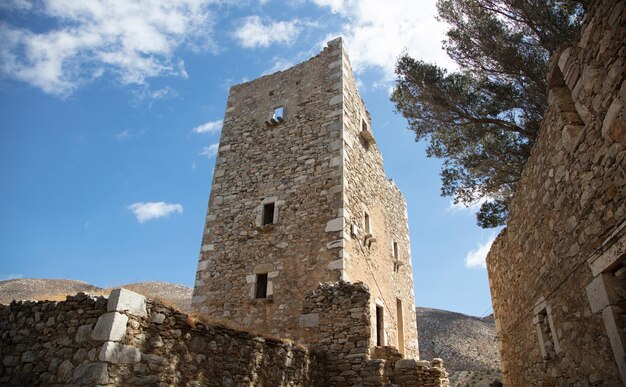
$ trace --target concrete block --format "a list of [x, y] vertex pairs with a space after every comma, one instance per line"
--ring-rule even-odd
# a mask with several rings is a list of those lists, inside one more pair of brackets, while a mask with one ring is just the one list
[[92, 333], [92, 340], [115, 341], [119, 341], [124, 338], [126, 331], [126, 325], [128, 321], [128, 316], [117, 312], [111, 312], [103, 314], [99, 317]]
[[116, 363], [131, 364], [138, 363], [141, 359], [141, 353], [138, 348], [132, 346], [119, 344], [119, 343], [109, 341], [104, 343], [99, 354], [99, 360], [111, 363]]
[[146, 300], [144, 296], [126, 289], [120, 289], [114, 289], [110, 294], [107, 306], [108, 311], [126, 312], [136, 316], [143, 317], [147, 316], [146, 304]]

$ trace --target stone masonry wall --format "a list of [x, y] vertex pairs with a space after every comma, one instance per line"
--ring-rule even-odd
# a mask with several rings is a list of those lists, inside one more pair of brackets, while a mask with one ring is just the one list
[[[372, 337], [376, 337], [376, 306], [383, 307], [384, 337], [382, 345], [393, 345], [410, 358], [419, 359], [417, 328], [416, 322], [412, 264], [410, 250], [407, 207], [403, 196], [394, 182], [385, 175], [382, 156], [375, 142], [367, 139], [369, 134], [373, 136], [373, 129], [369, 113], [358, 93], [347, 52], [344, 50], [343, 82], [344, 96], [344, 116], [343, 147], [344, 169], [344, 217], [346, 225], [344, 232], [345, 248], [343, 255], [349, 280], [367, 283], [373, 296], [370, 308], [372, 322], [370, 326]], [[371, 238], [366, 234], [365, 213], [369, 215]], [[397, 247], [397, 259], [394, 255], [394, 241]], [[403, 337], [399, 337], [401, 328]]]
[[366, 285], [342, 282], [322, 284], [307, 294], [300, 322], [309, 327], [306, 332], [317, 342], [309, 348], [276, 338], [270, 338], [225, 327], [206, 319], [181, 313], [157, 301], [147, 300], [141, 295], [122, 289], [114, 290], [108, 300], [103, 297], [92, 297], [81, 294], [64, 302], [15, 302], [8, 306], [0, 306], [0, 359], [0, 385], [134, 385], [189, 386], [378, 386], [391, 383], [401, 386], [447, 386], [447, 375], [440, 360], [436, 359], [432, 362], [405, 360], [393, 347], [378, 347], [380, 353], [373, 360], [369, 348], [369, 309], [370, 295]]
[[[487, 263], [505, 384], [513, 386], [542, 385], [622, 385], [626, 380], [619, 370], [623, 368], [623, 310], [616, 278], [622, 278], [619, 270], [626, 255], [623, 229], [626, 216], [626, 136], [624, 116], [626, 85], [624, 74], [626, 51], [626, 1], [597, 1], [587, 14], [580, 37], [574, 45], [560, 52], [551, 60], [549, 106], [542, 127], [511, 204], [507, 227], [496, 239], [487, 258]], [[610, 260], [605, 253], [610, 251]]]
[[447, 374], [440, 359], [435, 359], [431, 362], [406, 359], [393, 347], [376, 347], [372, 345], [370, 306], [372, 297], [368, 285], [360, 282], [354, 284], [342, 281], [335, 283], [320, 284], [318, 288], [307, 293], [300, 318], [301, 325], [305, 326], [304, 334], [315, 353], [324, 354], [325, 362], [325, 386], [380, 386], [392, 383], [399, 386], [448, 386]]
[[102, 297], [94, 298], [83, 295], [68, 298], [67, 302], [22, 302], [0, 307], [0, 326], [2, 333], [0, 344], [0, 385], [88, 385], [231, 386], [255, 385], [276, 386], [321, 386], [323, 381], [323, 367], [306, 348], [285, 342], [197, 321], [156, 301], [147, 301], [138, 294], [123, 290], [117, 297], [112, 294], [108, 301]]
[[[341, 193], [342, 173], [340, 143], [342, 120], [340, 70], [341, 46], [331, 42], [319, 55], [289, 69], [232, 87], [230, 91], [213, 179], [206, 224], [194, 291], [193, 308], [203, 314], [226, 317], [240, 324], [261, 329], [286, 337], [293, 337], [300, 330], [297, 324], [305, 291], [314, 289], [319, 282], [341, 280], [341, 268], [332, 262], [339, 260], [338, 250], [334, 249], [336, 222], [342, 208]], [[257, 274], [268, 274], [268, 298], [255, 300], [254, 291]], [[262, 226], [263, 206], [267, 203], [275, 203], [274, 224]], [[274, 107], [284, 106], [284, 122], [269, 126], [264, 123], [271, 119]]]

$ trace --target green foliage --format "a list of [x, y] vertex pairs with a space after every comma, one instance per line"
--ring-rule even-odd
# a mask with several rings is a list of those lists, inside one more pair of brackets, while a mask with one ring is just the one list
[[404, 53], [398, 60], [395, 70], [398, 76], [392, 98], [397, 110], [408, 120], [409, 128], [415, 132], [417, 141], [428, 140], [427, 155], [443, 159], [442, 176], [442, 196], [454, 196], [454, 201], [468, 205], [487, 198], [476, 215], [480, 227], [496, 227], [505, 223], [508, 213], [507, 207], [539, 130], [540, 123], [547, 106], [546, 72], [549, 55], [571, 39], [576, 32], [586, 4], [579, 2], [560, 2], [553, 0], [438, 0], [439, 19], [450, 25], [444, 47], [458, 65], [461, 71], [450, 73], [440, 67], [417, 60]]

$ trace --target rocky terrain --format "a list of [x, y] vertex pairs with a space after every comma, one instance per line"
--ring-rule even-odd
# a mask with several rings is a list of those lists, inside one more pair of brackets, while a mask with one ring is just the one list
[[452, 386], [487, 386], [496, 379], [501, 380], [500, 365], [495, 333], [495, 323], [492, 315], [481, 318], [443, 310], [416, 307], [416, 311], [419, 336], [420, 357], [426, 359], [438, 357], [444, 359], [445, 366], [450, 375], [450, 381]]
[[[442, 358], [450, 375], [451, 386], [487, 386], [496, 379], [501, 379], [495, 334], [495, 324], [492, 316], [480, 318], [442, 310], [417, 307], [416, 311], [419, 336], [420, 355], [422, 359]], [[82, 281], [54, 279], [13, 279], [0, 282], [0, 304], [7, 304], [14, 300], [64, 300], [66, 295], [81, 292], [93, 294], [108, 294], [111, 289], [99, 288]], [[120, 286], [172, 305], [183, 311], [189, 311], [192, 289], [185, 286], [166, 282], [149, 281], [139, 283], [125, 284]]]
[[[97, 287], [83, 281], [54, 279], [35, 279], [25, 278], [0, 281], [0, 304], [7, 304], [14, 300], [48, 300], [57, 301], [64, 300], [66, 295], [74, 295], [80, 292], [91, 294], [108, 295], [113, 288], [106, 289]], [[115, 287], [122, 287], [144, 295], [150, 298], [159, 300], [186, 312], [190, 310], [191, 305], [192, 289], [182, 285], [166, 282], [152, 281], [138, 283], [124, 284]]]

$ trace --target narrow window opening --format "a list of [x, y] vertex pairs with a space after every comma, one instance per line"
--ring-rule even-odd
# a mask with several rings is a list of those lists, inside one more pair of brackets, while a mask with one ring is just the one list
[[383, 308], [384, 307], [376, 305], [376, 340], [377, 346], [383, 346], [384, 344], [384, 313]]
[[393, 244], [393, 256], [395, 260], [399, 260], [399, 256], [398, 243], [394, 241]]
[[364, 225], [365, 233], [367, 234], [371, 234], [371, 227], [370, 220], [370, 216], [366, 211], [364, 214]]
[[397, 316], [398, 328], [397, 326], [398, 332], [398, 349], [400, 353], [404, 353], [405, 352], [404, 347], [404, 335], [403, 318], [403, 314], [402, 301], [399, 299], [397, 299]]
[[275, 204], [273, 203], [267, 203], [269, 204], [264, 204], [263, 209], [263, 225], [267, 225], [275, 223], [274, 222], [274, 216]]
[[364, 131], [368, 131], [369, 129], [368, 125], [365, 119], [362, 119], [362, 130]]
[[283, 106], [279, 106], [279, 107], [274, 108], [274, 112], [272, 118], [277, 121], [285, 120], [284, 119], [284, 108]]
[[267, 298], [267, 294], [268, 274], [266, 273], [262, 274], [257, 274], [256, 281], [256, 285], [255, 298], [260, 299], [262, 299]]

